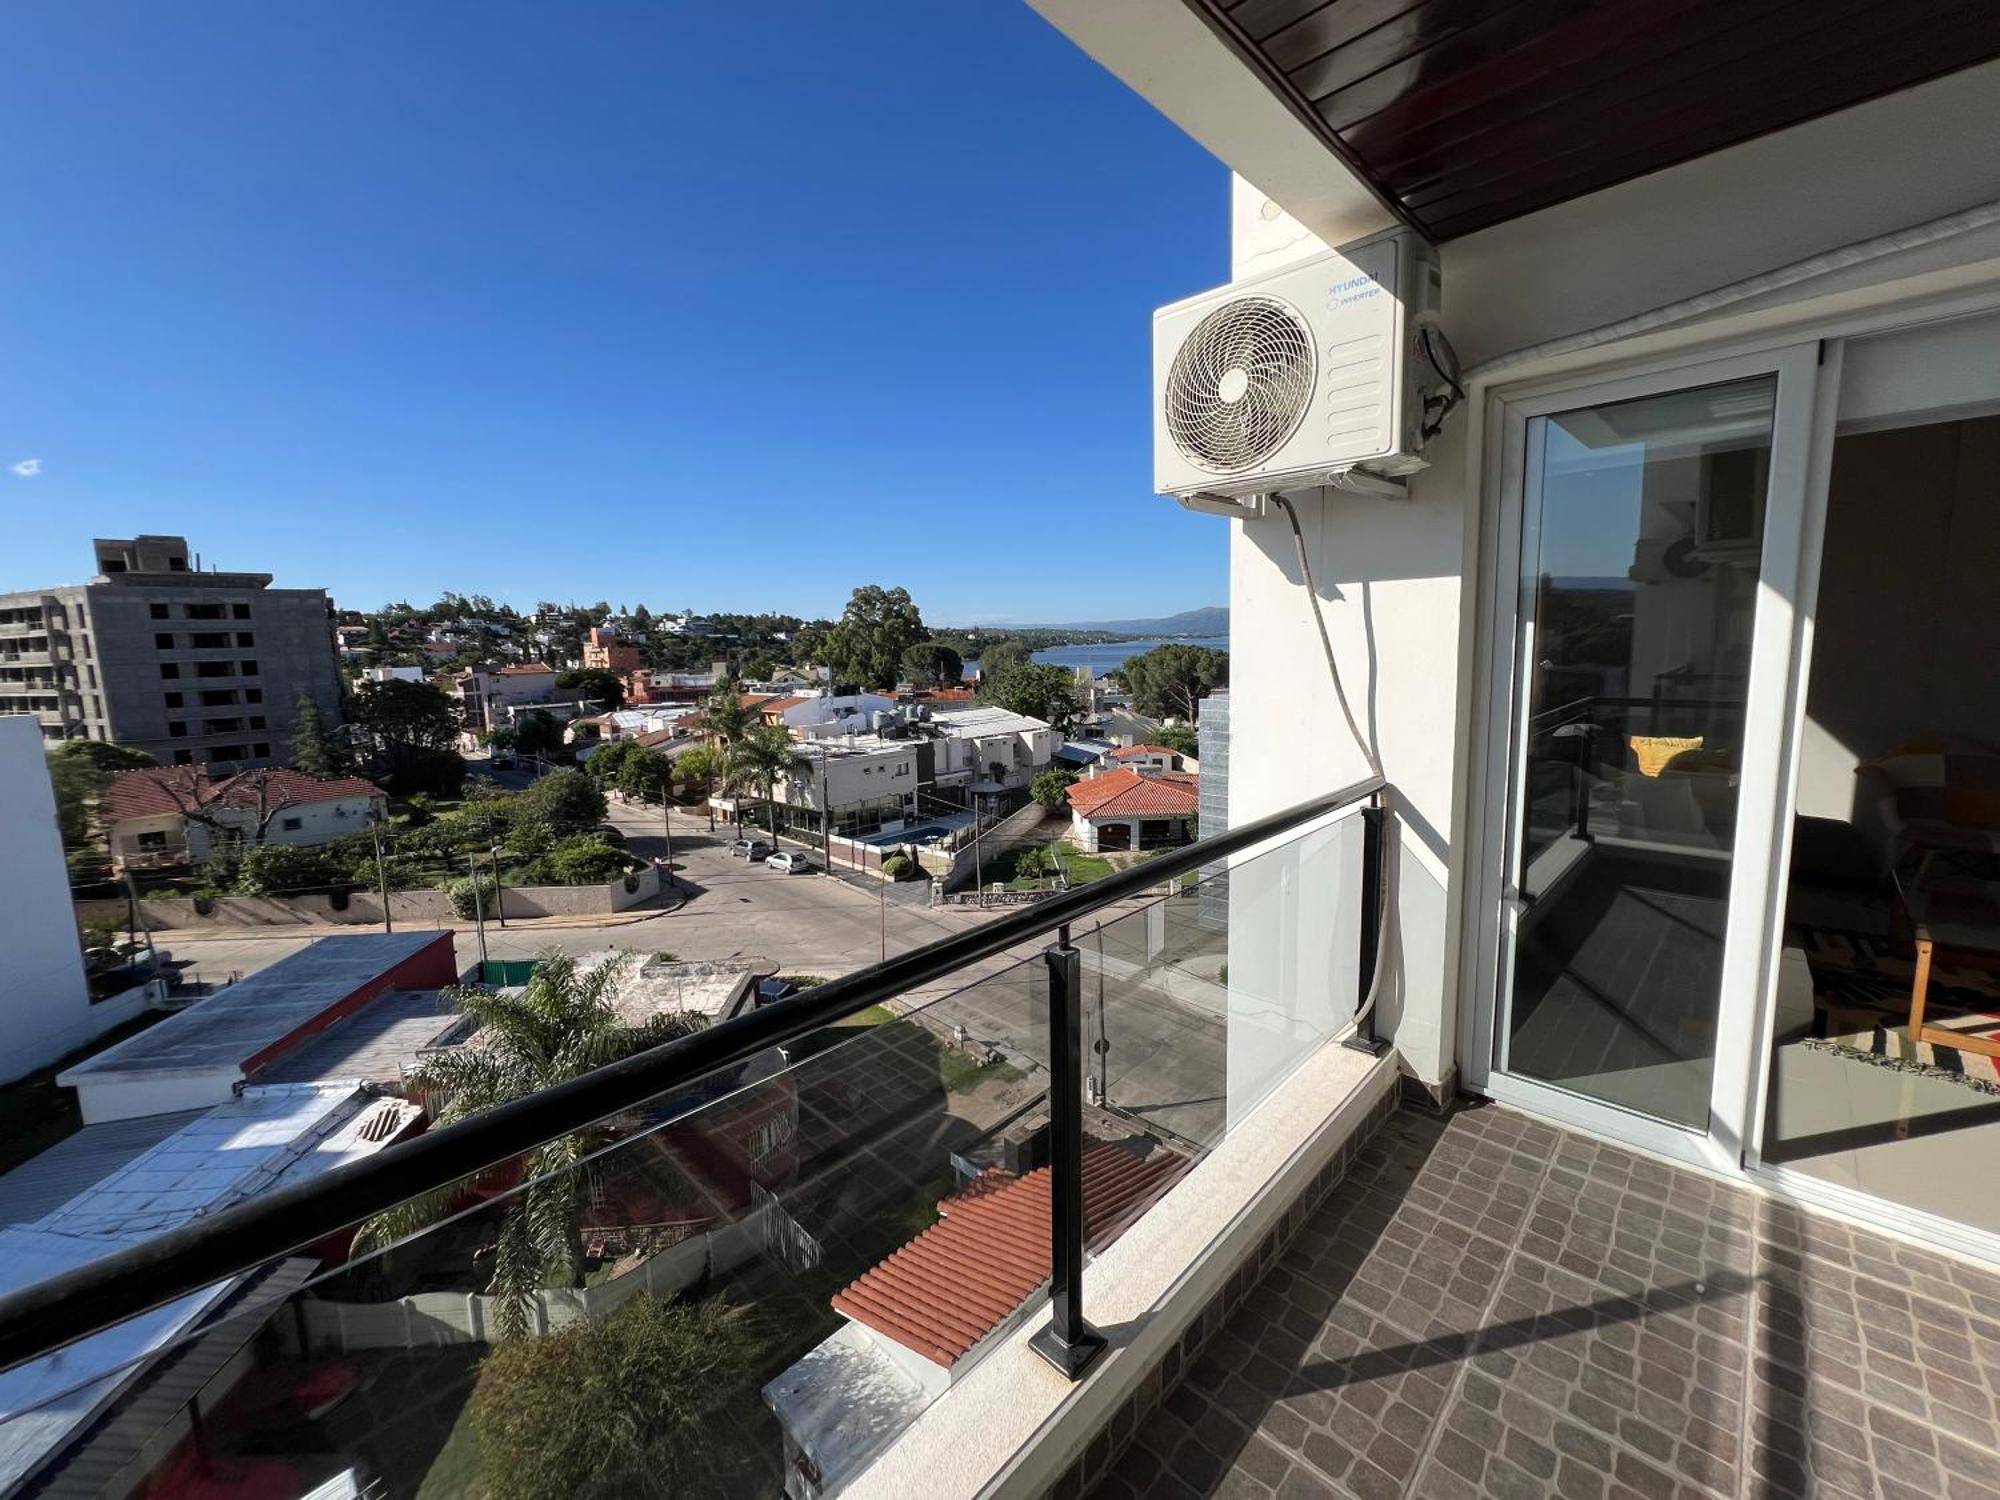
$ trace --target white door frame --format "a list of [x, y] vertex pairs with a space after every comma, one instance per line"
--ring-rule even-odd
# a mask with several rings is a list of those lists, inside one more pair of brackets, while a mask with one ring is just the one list
[[[1482, 763], [1471, 768], [1489, 794], [1479, 798], [1478, 866], [1471, 870], [1473, 981], [1461, 1060], [1467, 1086], [1572, 1126], [1711, 1169], [1741, 1170], [1760, 1079], [1763, 995], [1776, 968], [1768, 892], [1782, 875], [1780, 830], [1762, 810], [1776, 806], [1790, 763], [1790, 718], [1801, 548], [1820, 381], [1820, 342], [1809, 339], [1735, 355], [1687, 354], [1639, 369], [1589, 374], [1494, 394], [1490, 422], [1491, 544], [1480, 562], [1489, 590]], [[1521, 680], [1521, 610], [1519, 591], [1531, 422], [1537, 417], [1761, 375], [1778, 378], [1747, 701], [1708, 1130], [1693, 1130], [1501, 1070], [1495, 1063], [1495, 1027], [1502, 982], [1510, 967], [1516, 910], [1509, 896], [1512, 828], [1521, 808], [1522, 784], [1514, 722]]]

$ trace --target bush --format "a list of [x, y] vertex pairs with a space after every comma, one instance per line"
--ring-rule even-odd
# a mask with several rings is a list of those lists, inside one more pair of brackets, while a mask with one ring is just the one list
[[462, 920], [475, 920], [483, 913], [488, 919], [496, 915], [497, 883], [490, 873], [482, 871], [476, 877], [468, 876], [450, 881], [445, 887], [455, 913]]
[[915, 861], [908, 855], [899, 853], [888, 857], [882, 864], [882, 874], [892, 881], [902, 881], [913, 878], [917, 867]]
[[583, 1321], [552, 1335], [499, 1342], [481, 1365], [470, 1411], [480, 1450], [485, 1493], [508, 1500], [569, 1500], [586, 1495], [659, 1497], [732, 1492], [748, 1476], [728, 1472], [742, 1463], [741, 1410], [754, 1399], [762, 1342], [744, 1309], [715, 1299], [698, 1303], [669, 1302], [642, 1293], [598, 1321]]
[[233, 888], [237, 893], [254, 896], [275, 896], [311, 891], [320, 891], [349, 882], [350, 867], [333, 848], [264, 843], [247, 849], [237, 864]]
[[558, 838], [589, 831], [604, 820], [608, 804], [603, 792], [585, 773], [575, 770], [559, 770], [541, 778], [520, 794], [515, 803], [516, 816], [539, 820]]
[[1031, 845], [1019, 849], [1014, 856], [1014, 876], [1021, 878], [1036, 878], [1048, 876], [1055, 871], [1055, 859], [1046, 848]]
[[633, 860], [625, 851], [593, 835], [580, 835], [563, 840], [540, 863], [546, 865], [554, 883], [566, 885], [603, 884], [622, 874]]

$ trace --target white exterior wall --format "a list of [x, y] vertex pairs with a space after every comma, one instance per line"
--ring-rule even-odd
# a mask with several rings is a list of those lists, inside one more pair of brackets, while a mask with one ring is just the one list
[[0, 860], [0, 988], [0, 1083], [47, 1065], [85, 1043], [125, 1015], [94, 1016], [87, 989], [39, 725], [31, 716], [0, 716], [0, 828], [5, 830], [8, 857]]
[[[265, 835], [265, 842], [296, 845], [320, 845], [368, 828], [372, 799], [363, 796], [308, 803], [285, 808], [272, 818]], [[285, 829], [286, 820], [298, 818], [302, 826], [294, 830]], [[254, 826], [254, 814], [244, 818], [245, 826]]]
[[862, 693], [827, 697], [816, 697], [785, 710], [780, 717], [787, 726], [795, 729], [826, 724], [857, 715], [865, 716], [878, 711], [893, 711], [897, 706], [896, 700], [882, 695]]
[[[826, 803], [836, 810], [861, 801], [912, 794], [917, 788], [915, 746], [908, 743], [893, 743], [874, 751], [844, 754], [828, 753], [825, 764]], [[778, 800], [788, 805], [817, 809], [821, 804], [821, 759], [808, 740], [802, 752], [810, 770], [776, 788]]]
[[[1442, 246], [1444, 325], [1472, 377], [1480, 364], [1647, 312], [1783, 266], [2000, 198], [2000, 64], [1985, 65]], [[1478, 555], [1483, 466], [1480, 386], [1475, 384], [1403, 503], [1316, 492], [1295, 497], [1347, 694], [1382, 759], [1401, 832], [1393, 881], [1400, 919], [1381, 1016], [1410, 1071], [1435, 1084], [1451, 1073], [1458, 1025], [1456, 905], [1467, 886], [1456, 834], [1465, 799], [1485, 789], [1471, 758], [1474, 713], [1483, 716], [1471, 670], [1486, 605], [1482, 577], [1505, 563]], [[1232, 629], [1231, 815], [1248, 819], [1357, 779], [1367, 768], [1336, 707], [1283, 514], [1230, 526]], [[1711, 327], [1716, 337], [1825, 310], [1845, 310], [1894, 283], [1944, 288], [2000, 257], [2000, 232], [1987, 229], [1745, 299], [1678, 325], [1678, 338]], [[1240, 279], [1319, 252], [1324, 245], [1239, 176], [1232, 192], [1233, 272]], [[1621, 352], [1613, 343], [1585, 358], [1610, 362]], [[1921, 140], [1953, 142], [1949, 150], [1912, 150]], [[1522, 376], [1548, 370], [1523, 356]]]
[[133, 1075], [86, 1075], [74, 1085], [82, 1121], [89, 1125], [228, 1104], [243, 1076], [239, 1068], [228, 1067]]

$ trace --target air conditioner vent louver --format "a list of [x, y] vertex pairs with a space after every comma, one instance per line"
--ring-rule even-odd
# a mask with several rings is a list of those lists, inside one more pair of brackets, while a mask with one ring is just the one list
[[1163, 392], [1164, 422], [1173, 442], [1187, 460], [1208, 471], [1225, 474], [1257, 465], [1285, 444], [1307, 411], [1315, 380], [1313, 343], [1305, 321], [1284, 303], [1270, 297], [1248, 296], [1229, 300], [1202, 319], [1176, 353]]

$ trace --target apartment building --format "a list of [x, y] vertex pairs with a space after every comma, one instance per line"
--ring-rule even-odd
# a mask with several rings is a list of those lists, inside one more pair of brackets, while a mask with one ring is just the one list
[[301, 694], [312, 697], [329, 723], [340, 722], [340, 692], [328, 597], [322, 589], [275, 589], [268, 573], [204, 571], [181, 536], [144, 535], [131, 539], [94, 539], [94, 576], [86, 583], [0, 594], [0, 714], [32, 714], [47, 741], [80, 738], [113, 741], [148, 751], [169, 764], [244, 766], [285, 762]]

